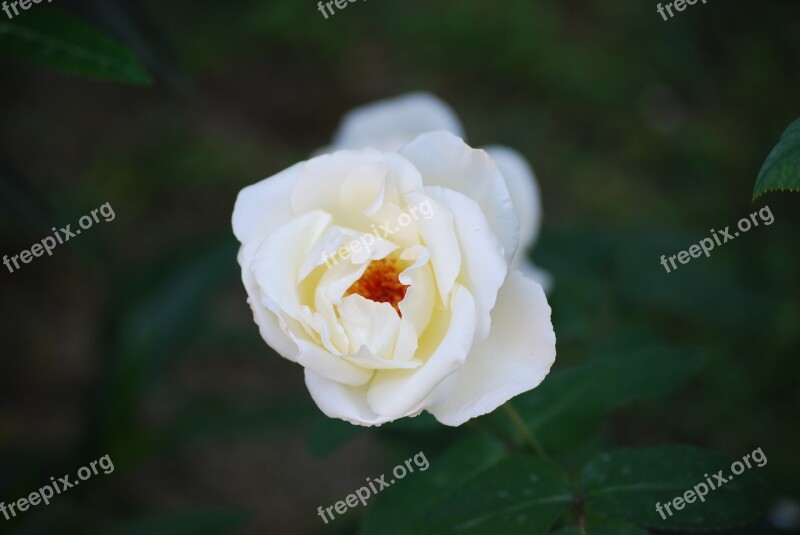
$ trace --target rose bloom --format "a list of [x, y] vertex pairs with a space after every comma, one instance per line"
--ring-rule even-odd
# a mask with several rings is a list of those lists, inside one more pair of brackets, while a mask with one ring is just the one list
[[320, 154], [240, 191], [233, 211], [233, 230], [241, 245], [238, 258], [249, 303], [263, 339], [282, 356], [305, 367], [305, 382], [315, 402], [326, 415], [360, 425], [376, 425], [428, 411], [444, 424], [455, 426], [492, 411], [512, 397], [538, 386], [555, 361], [555, 336], [550, 318], [551, 311], [540, 283], [547, 275], [525, 262], [524, 250], [536, 237], [541, 212], [535, 178], [522, 156], [508, 148], [473, 149], [465, 143], [459, 121], [448, 107], [430, 95], [415, 94], [359, 108], [346, 116], [332, 146]]

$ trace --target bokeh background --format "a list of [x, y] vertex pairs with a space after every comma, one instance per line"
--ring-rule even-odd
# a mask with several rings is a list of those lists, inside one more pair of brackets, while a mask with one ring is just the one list
[[[709, 0], [663, 22], [653, 1], [531, 0], [376, 0], [353, 3], [326, 21], [312, 1], [53, 1], [117, 37], [137, 55], [156, 81], [149, 88], [87, 80], [4, 58], [0, 59], [0, 254], [15, 254], [108, 201], [117, 215], [13, 274], [0, 269], [0, 499], [10, 502], [108, 453], [117, 469], [1, 525], [0, 533], [104, 533], [167, 522], [169, 533], [353, 533], [367, 510], [358, 508], [325, 527], [316, 513], [421, 449], [431, 458], [462, 431], [406, 421], [367, 432], [322, 419], [306, 392], [301, 369], [277, 356], [260, 339], [239, 281], [229, 217], [239, 189], [279, 171], [328, 143], [343, 113], [357, 105], [419, 89], [432, 92], [454, 106], [473, 146], [505, 143], [530, 159], [539, 178], [545, 212], [543, 232], [530, 256], [555, 279], [550, 298], [558, 341], [557, 368], [588, 361], [599, 353], [658, 344], [705, 355], [703, 366], [677, 390], [628, 405], [608, 417], [577, 457], [610, 445], [692, 444], [714, 448], [736, 459], [760, 446], [770, 460], [761, 474], [783, 499], [800, 498], [800, 360], [799, 196], [774, 192], [750, 201], [757, 172], [785, 127], [800, 115], [800, 5], [794, 0]], [[668, 275], [659, 263], [661, 254], [673, 255], [767, 204], [776, 218]], [[777, 533], [766, 519], [740, 533]]]

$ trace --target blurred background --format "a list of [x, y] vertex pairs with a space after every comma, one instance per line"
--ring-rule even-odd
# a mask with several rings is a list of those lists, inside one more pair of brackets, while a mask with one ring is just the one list
[[[656, 345], [703, 355], [703, 364], [678, 389], [629, 404], [604, 419], [588, 444], [564, 454], [582, 457], [606, 447], [682, 443], [711, 447], [737, 459], [760, 446], [770, 461], [760, 472], [782, 499], [800, 499], [800, 360], [799, 197], [790, 193], [769, 193], [750, 201], [757, 173], [786, 126], [800, 115], [800, 5], [794, 0], [708, 2], [690, 7], [665, 23], [652, 1], [459, 0], [354, 2], [326, 20], [312, 1], [55, 1], [128, 47], [151, 74], [153, 85], [139, 86], [89, 80], [0, 57], [0, 254], [14, 255], [108, 201], [117, 215], [13, 273], [0, 269], [0, 500], [10, 502], [109, 453], [116, 469], [8, 522], [0, 518], [0, 533], [311, 533], [353, 533], [369, 510], [359, 507], [325, 527], [316, 510], [332, 504], [417, 451], [424, 450], [435, 469], [435, 454], [461, 434], [421, 418], [367, 431], [327, 421], [306, 392], [301, 368], [279, 357], [260, 339], [241, 286], [229, 218], [239, 189], [279, 171], [328, 143], [342, 115], [354, 106], [412, 91], [428, 90], [449, 103], [462, 119], [470, 145], [504, 144], [516, 148], [531, 161], [540, 182], [545, 213], [542, 235], [530, 255], [555, 281], [550, 297], [558, 343], [557, 368], [588, 362], [598, 354]], [[659, 262], [767, 204], [776, 218], [668, 275]], [[777, 533], [768, 518], [740, 533]]]

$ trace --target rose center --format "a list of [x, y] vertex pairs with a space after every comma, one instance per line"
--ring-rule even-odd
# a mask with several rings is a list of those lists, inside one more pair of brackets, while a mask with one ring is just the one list
[[389, 259], [385, 258], [371, 262], [361, 277], [347, 289], [345, 295], [357, 294], [372, 301], [390, 303], [400, 316], [402, 315], [397, 304], [405, 297], [408, 286], [403, 284], [399, 281], [399, 271], [397, 259]]

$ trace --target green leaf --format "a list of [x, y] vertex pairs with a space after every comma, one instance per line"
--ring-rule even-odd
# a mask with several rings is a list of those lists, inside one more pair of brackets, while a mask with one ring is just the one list
[[112, 80], [139, 85], [148, 85], [152, 83], [150, 76], [130, 52], [103, 33], [87, 23], [65, 12], [47, 9], [36, 9], [30, 12], [22, 14], [9, 21], [0, 21], [0, 52], [65, 72], [97, 80]]
[[485, 435], [472, 435], [458, 442], [441, 455], [429, 460], [430, 467], [424, 472], [415, 473], [381, 492], [368, 511], [361, 529], [362, 534], [398, 535], [414, 532], [413, 523], [424, 516], [427, 510], [439, 503], [446, 495], [447, 489], [458, 488], [490, 468], [507, 456], [505, 446], [495, 438]]
[[[730, 461], [718, 453], [687, 446], [660, 446], [640, 449], [622, 449], [602, 454], [588, 463], [581, 474], [586, 510], [611, 518], [619, 519], [660, 529], [700, 530], [727, 529], [752, 521], [761, 514], [771, 493], [750, 469], [739, 475], [732, 475]], [[684, 503], [680, 510], [676, 510], [673, 503], [667, 512], [665, 505], [693, 490], [694, 496], [688, 496], [693, 503]], [[720, 484], [714, 476], [719, 470], [725, 479], [732, 477], [726, 484]], [[662, 504], [664, 518], [657, 512], [656, 503]], [[698, 493], [706, 492], [701, 502], [698, 498]], [[708, 478], [716, 488], [711, 488]]]
[[619, 348], [613, 350], [616, 355], [597, 358], [585, 365], [555, 371], [537, 388], [515, 399], [514, 404], [528, 428], [536, 435], [547, 449], [562, 450], [590, 436], [608, 411], [640, 398], [654, 396], [679, 384], [697, 370], [702, 361], [696, 354], [667, 347], [655, 347], [644, 350]]
[[528, 456], [514, 455], [487, 470], [464, 486], [452, 491], [448, 498], [435, 504], [426, 516], [416, 523], [414, 533], [446, 533], [467, 532], [473, 534], [517, 533], [530, 535], [543, 534], [571, 507], [574, 501], [567, 475], [561, 467], [551, 462]]
[[777, 144], [767, 158], [758, 175], [753, 194], [753, 200], [764, 192], [781, 190], [800, 191], [800, 118], [788, 127]]
[[586, 527], [583, 531], [578, 527], [573, 526], [560, 529], [552, 533], [552, 535], [648, 535], [648, 532], [634, 525], [628, 523], [601, 521], [595, 522], [587, 519]]
[[243, 525], [247, 518], [246, 514], [240, 511], [223, 509], [197, 510], [174, 512], [151, 516], [115, 526], [107, 527], [96, 533], [106, 535], [224, 535], [232, 533]]

